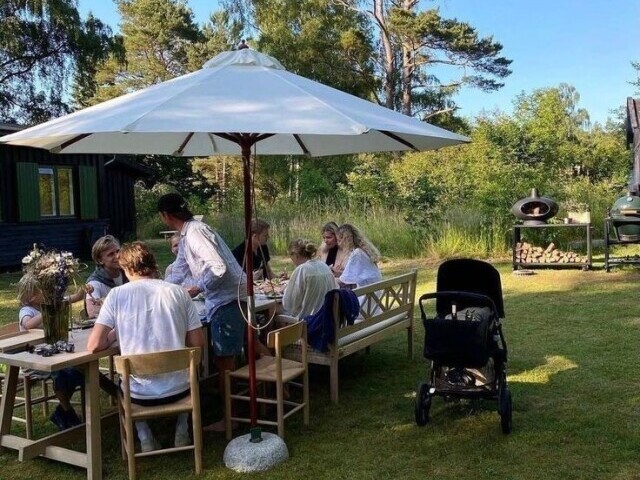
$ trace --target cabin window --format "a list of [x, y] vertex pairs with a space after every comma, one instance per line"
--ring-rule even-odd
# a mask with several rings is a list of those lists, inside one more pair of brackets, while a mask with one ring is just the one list
[[40, 167], [38, 171], [39, 175], [39, 193], [40, 215], [43, 217], [72, 216], [75, 214], [74, 203], [73, 177], [73, 170], [69, 167]]
[[16, 163], [17, 177], [18, 207], [18, 218], [20, 222], [31, 222], [43, 219], [77, 217], [84, 219], [93, 219], [98, 218], [97, 172], [95, 166], [41, 166], [36, 163], [26, 162]]

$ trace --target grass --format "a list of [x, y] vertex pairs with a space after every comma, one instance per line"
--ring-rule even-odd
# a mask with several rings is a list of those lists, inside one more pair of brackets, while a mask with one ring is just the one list
[[[603, 271], [541, 270], [529, 277], [512, 276], [508, 263], [497, 263], [502, 275], [506, 309], [505, 333], [509, 348], [509, 380], [514, 400], [514, 432], [507, 437], [500, 432], [499, 419], [493, 404], [444, 403], [441, 399], [434, 400], [431, 423], [421, 429], [413, 422], [413, 400], [417, 383], [426, 377], [426, 365], [421, 355], [423, 331], [416, 311], [415, 359], [407, 360], [405, 338], [400, 334], [373, 347], [370, 354], [357, 354], [340, 362], [340, 404], [329, 403], [328, 372], [323, 368], [312, 370], [311, 424], [305, 428], [298, 416], [291, 417], [284, 428], [291, 459], [268, 472], [250, 476], [257, 479], [315, 478], [320, 479], [497, 479], [637, 479], [640, 466], [636, 425], [640, 408], [639, 378], [640, 306], [636, 298], [640, 272], [634, 268], [616, 269], [608, 274]], [[60, 478], [81, 479], [86, 477], [84, 470], [40, 459], [20, 464], [15, 451], [3, 450], [0, 454], [0, 479]], [[194, 478], [192, 457], [186, 453], [140, 460], [138, 477], [151, 479]], [[235, 479], [244, 477], [224, 468], [222, 457], [226, 443], [222, 434], [204, 436], [204, 473], [199, 479]], [[103, 454], [105, 479], [127, 479], [126, 466], [120, 458], [118, 425], [114, 422], [103, 431]], [[386, 276], [419, 267], [418, 295], [435, 289], [436, 264], [422, 259], [388, 261], [382, 268]], [[0, 323], [15, 321], [17, 307], [10, 283], [18, 278], [13, 274], [0, 275]], [[203, 405], [203, 416], [215, 416], [217, 409], [210, 398]], [[51, 431], [46, 419], [39, 418], [39, 431]], [[165, 251], [165, 244], [154, 241], [154, 248]], [[277, 258], [276, 270], [281, 270], [285, 259]], [[169, 438], [173, 428], [170, 422], [165, 437]], [[170, 259], [163, 253], [162, 263]]]

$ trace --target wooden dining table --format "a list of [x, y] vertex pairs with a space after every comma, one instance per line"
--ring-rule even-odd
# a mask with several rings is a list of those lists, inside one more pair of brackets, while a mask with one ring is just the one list
[[[19, 461], [25, 461], [39, 456], [85, 468], [89, 480], [102, 479], [101, 421], [99, 390], [99, 359], [120, 353], [116, 344], [105, 350], [93, 353], [87, 351], [86, 346], [91, 329], [72, 331], [69, 343], [74, 343], [75, 349], [73, 353], [62, 352], [46, 357], [27, 351], [25, 345], [36, 345], [44, 340], [43, 331], [35, 331], [0, 340], [0, 363], [8, 365], [0, 407], [0, 446], [17, 450]], [[83, 371], [85, 380], [85, 408], [84, 423], [72, 428], [38, 439], [28, 439], [11, 434], [12, 418], [20, 368], [52, 372], [69, 367], [79, 368]], [[86, 441], [86, 453], [66, 448], [69, 444], [81, 438], [84, 434]]]

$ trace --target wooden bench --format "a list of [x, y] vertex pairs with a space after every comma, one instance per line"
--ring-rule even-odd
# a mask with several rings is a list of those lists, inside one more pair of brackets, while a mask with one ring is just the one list
[[[333, 313], [336, 335], [327, 352], [322, 352], [308, 348], [308, 362], [312, 364], [327, 365], [330, 369], [330, 394], [332, 402], [337, 403], [339, 378], [338, 364], [340, 359], [359, 351], [403, 330], [407, 331], [407, 345], [409, 359], [413, 358], [413, 319], [417, 273], [414, 269], [408, 273], [353, 290], [360, 300], [360, 316], [353, 325], [339, 325], [341, 317], [338, 296], [334, 296]], [[298, 360], [302, 349], [298, 346], [287, 351], [287, 357]]]

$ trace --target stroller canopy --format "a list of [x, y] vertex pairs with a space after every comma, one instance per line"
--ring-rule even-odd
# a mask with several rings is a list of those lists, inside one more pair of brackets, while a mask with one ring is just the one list
[[[473, 259], [453, 259], [445, 262], [439, 267], [437, 277], [437, 292], [447, 291], [454, 292], [467, 292], [485, 295], [493, 301], [497, 311], [495, 312], [499, 318], [504, 318], [504, 310], [500, 274], [493, 266], [486, 262]], [[443, 316], [450, 312], [450, 301], [439, 297], [436, 301], [436, 311]], [[459, 310], [475, 306], [472, 300], [463, 300], [458, 306]]]

